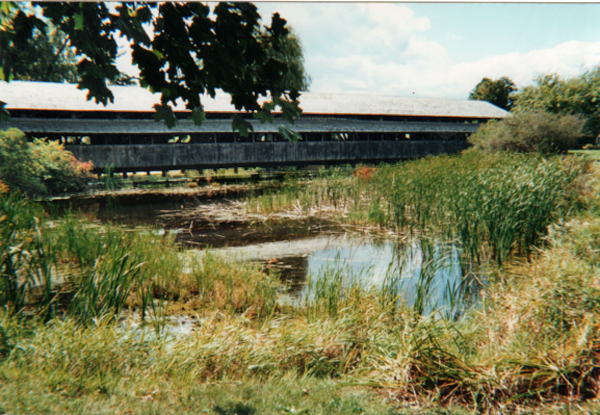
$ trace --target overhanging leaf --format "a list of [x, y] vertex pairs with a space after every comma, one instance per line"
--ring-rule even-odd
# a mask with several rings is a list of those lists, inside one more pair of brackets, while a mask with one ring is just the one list
[[5, 109], [6, 103], [1, 101], [0, 102], [0, 121], [9, 121], [10, 119], [10, 113]]
[[284, 120], [293, 124], [296, 118], [302, 114], [302, 109], [298, 106], [300, 102], [296, 101], [289, 101], [279, 98], [274, 98], [273, 100], [276, 104], [280, 106], [282, 110], [282, 117]]
[[264, 109], [257, 111], [254, 115], [254, 117], [260, 120], [261, 124], [268, 123], [272, 124], [274, 122], [274, 118], [273, 114], [269, 111], [267, 111]]
[[190, 115], [189, 119], [193, 120], [194, 124], [198, 126], [201, 126], [206, 119], [206, 115], [202, 107], [197, 107], [192, 110], [191, 117]]
[[281, 136], [287, 140], [293, 143], [295, 143], [302, 139], [302, 138], [299, 134], [287, 127], [283, 125], [279, 125], [278, 127], [278, 131]]
[[253, 128], [252, 124], [244, 119], [240, 116], [236, 114], [232, 119], [232, 130], [234, 131], [238, 131], [241, 136], [246, 137], [248, 136], [249, 132], [250, 131], [254, 131]]
[[75, 30], [83, 30], [84, 28], [84, 19], [83, 12], [78, 12], [73, 15], [74, 22], [74, 26]]
[[0, 3], [0, 17], [4, 18], [10, 15], [11, 11], [15, 8], [15, 6], [12, 2], [6, 1]]
[[272, 113], [276, 105], [275, 101], [271, 99], [271, 101], [263, 103], [262, 108], [254, 114], [254, 117], [260, 120], [261, 124], [268, 123], [272, 124], [274, 121], [274, 117]]
[[14, 76], [9, 66], [5, 71], [5, 68], [4, 67], [0, 67], [0, 79], [1, 81], [10, 82], [13, 80]]
[[169, 105], [164, 105], [156, 104], [152, 107], [155, 109], [155, 114], [153, 114], [153, 117], [156, 122], [161, 122], [159, 121], [164, 120], [166, 126], [170, 129], [174, 127], [177, 123], [177, 120], [173, 112], [173, 111]]

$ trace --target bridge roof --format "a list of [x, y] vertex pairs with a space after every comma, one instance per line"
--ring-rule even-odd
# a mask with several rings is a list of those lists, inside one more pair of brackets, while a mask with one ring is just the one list
[[[507, 116], [507, 112], [487, 102], [479, 101], [408, 97], [339, 93], [321, 93], [305, 92], [300, 97], [301, 107], [305, 115], [371, 115], [394, 116], [436, 117], [481, 118], [503, 118]], [[160, 102], [159, 95], [137, 86], [109, 86], [116, 99], [105, 107], [92, 100], [86, 100], [87, 91], [77, 89], [76, 84], [40, 82], [15, 81], [8, 83], [0, 80], [0, 100], [6, 102], [9, 110], [26, 109], [60, 111], [99, 111], [122, 112], [153, 112], [153, 105]], [[207, 113], [234, 113], [235, 109], [231, 103], [228, 94], [220, 93], [213, 99], [207, 96], [201, 99]], [[184, 105], [180, 102], [174, 110], [185, 111]]]

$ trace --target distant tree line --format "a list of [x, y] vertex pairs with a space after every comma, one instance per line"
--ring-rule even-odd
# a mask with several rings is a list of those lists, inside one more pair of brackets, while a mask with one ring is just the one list
[[517, 151], [540, 151], [544, 153], [563, 151], [581, 144], [581, 138], [598, 143], [600, 132], [600, 66], [575, 77], [567, 78], [554, 74], [542, 75], [535, 79], [534, 83], [519, 90], [511, 79], [505, 77], [495, 80], [485, 78], [476, 85], [469, 95], [469, 99], [486, 101], [511, 112], [513, 116], [500, 123], [494, 123], [471, 138], [476, 146], [492, 151], [511, 149]]

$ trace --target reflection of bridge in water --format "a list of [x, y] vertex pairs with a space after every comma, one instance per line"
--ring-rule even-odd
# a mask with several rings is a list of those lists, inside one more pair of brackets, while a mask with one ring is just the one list
[[458, 152], [468, 147], [467, 137], [488, 120], [506, 117], [508, 113], [486, 102], [361, 95], [305, 93], [300, 99], [304, 113], [291, 128], [301, 135], [302, 141], [291, 144], [277, 134], [278, 124], [262, 124], [248, 116], [255, 129], [247, 138], [232, 132], [230, 118], [235, 112], [227, 96], [219, 96], [215, 99], [205, 98], [203, 102], [208, 118], [200, 128], [186, 119], [190, 114], [177, 106], [178, 125], [170, 130], [152, 119], [152, 106], [158, 98], [146, 90], [136, 87], [111, 87], [116, 101], [105, 108], [85, 99], [85, 92], [76, 89], [75, 85], [31, 82], [12, 82], [4, 85], [0, 98], [7, 103], [12, 116], [11, 122], [0, 124], [0, 130], [12, 127], [21, 129], [29, 136], [60, 140], [79, 159], [92, 161], [97, 172], [113, 165], [114, 171], [144, 171], [186, 169], [211, 169], [227, 167], [264, 167], [370, 163], [387, 162], [430, 155]]

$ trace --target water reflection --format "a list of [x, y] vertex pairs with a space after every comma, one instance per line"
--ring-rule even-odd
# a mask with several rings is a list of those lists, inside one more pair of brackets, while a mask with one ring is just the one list
[[[323, 234], [323, 226], [311, 227], [310, 223], [293, 225], [289, 223], [270, 224], [261, 228], [242, 223], [226, 223], [216, 226], [212, 223], [193, 220], [185, 223], [171, 223], [163, 217], [164, 211], [182, 209], [199, 201], [169, 198], [152, 204], [112, 204], [105, 201], [86, 201], [80, 205], [66, 204], [63, 209], [71, 208], [92, 219], [134, 227], [139, 226], [152, 227], [159, 235], [167, 232], [176, 234], [175, 242], [184, 246], [197, 248], [223, 246], [215, 251], [242, 260], [258, 261], [268, 269], [277, 271], [289, 288], [286, 295], [289, 301], [297, 302], [308, 301], [315, 295], [315, 287], [327, 283], [326, 279], [334, 276], [347, 286], [357, 283], [366, 289], [384, 287], [391, 292], [397, 292], [401, 300], [421, 313], [426, 314], [439, 310], [448, 316], [457, 315], [476, 302], [482, 286], [480, 275], [462, 256], [456, 246], [439, 242], [428, 243], [424, 241], [403, 242], [362, 238], [346, 233]], [[308, 234], [319, 234], [310, 238], [290, 239]]]
[[277, 269], [289, 287], [288, 297], [293, 302], [311, 301], [319, 287], [329, 283], [322, 279], [338, 279], [347, 288], [353, 285], [359, 285], [365, 289], [376, 288], [397, 291], [399, 299], [422, 314], [429, 314], [434, 311], [439, 311], [449, 317], [460, 314], [465, 309], [476, 303], [481, 286], [480, 279], [470, 263], [461, 257], [459, 249], [454, 245], [437, 242], [431, 244], [421, 241], [402, 243], [395, 241], [375, 241], [332, 238], [326, 246], [322, 246], [322, 239], [316, 244], [317, 248], [300, 256], [280, 256], [276, 263], [271, 259], [266, 267]]

